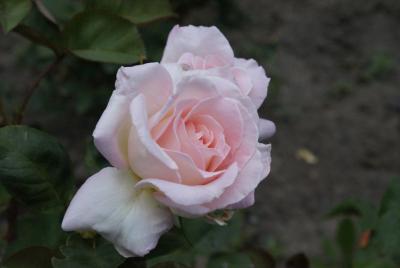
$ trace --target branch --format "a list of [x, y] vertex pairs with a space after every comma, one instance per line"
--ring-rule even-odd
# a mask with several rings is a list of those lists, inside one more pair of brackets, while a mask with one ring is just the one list
[[64, 53], [63, 49], [59, 47], [52, 41], [46, 37], [44, 36], [39, 32], [31, 27], [21, 24], [12, 30], [15, 32], [26, 38], [34, 43], [47, 47], [50, 49], [59, 57]]
[[25, 111], [30, 100], [32, 96], [42, 80], [57, 67], [59, 63], [63, 60], [64, 56], [59, 56], [40, 73], [36, 80], [33, 81], [26, 91], [21, 104], [18, 110], [17, 111], [15, 118], [15, 122], [16, 124], [20, 124], [22, 122]]

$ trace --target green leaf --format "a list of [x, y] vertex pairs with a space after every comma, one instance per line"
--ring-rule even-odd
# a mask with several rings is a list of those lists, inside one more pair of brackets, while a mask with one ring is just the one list
[[30, 11], [32, 5], [31, 0], [2, 0], [0, 3], [0, 21], [3, 29], [5, 33], [9, 32], [21, 22]]
[[354, 225], [352, 220], [348, 218], [346, 218], [341, 220], [338, 226], [336, 234], [336, 239], [339, 247], [342, 253], [343, 259], [343, 267], [346, 268], [350, 268], [352, 264], [353, 258], [353, 254], [355, 246], [356, 240], [356, 233]]
[[390, 203], [385, 210], [387, 211], [380, 217], [377, 227], [375, 236], [375, 240], [380, 251], [387, 256], [396, 259], [400, 264], [400, 205], [400, 201]]
[[30, 207], [37, 207], [42, 208], [54, 206], [64, 205], [69, 198], [71, 193], [73, 184], [70, 167], [70, 160], [64, 148], [51, 136], [39, 130], [24, 126], [8, 126], [0, 129], [0, 176], [1, 182], [9, 192], [19, 201]]
[[393, 178], [390, 183], [381, 201], [379, 211], [379, 215], [383, 215], [389, 208], [393, 203], [400, 203], [400, 178]]
[[333, 208], [327, 215], [328, 218], [332, 218], [336, 217], [345, 216], [347, 217], [354, 216], [358, 217], [357, 225], [362, 229], [374, 228], [378, 219], [378, 214], [376, 206], [372, 203], [361, 200], [354, 200], [350, 199], [342, 202]]
[[74, 15], [83, 10], [83, 5], [81, 1], [61, 0], [53, 1], [55, 0], [41, 0], [41, 1], [50, 14], [54, 17], [57, 23], [61, 25], [65, 23], [74, 16]]
[[7, 207], [10, 200], [11, 200], [11, 196], [7, 191], [1, 183], [0, 186], [0, 213], [4, 211]]
[[350, 216], [361, 216], [362, 212], [362, 209], [357, 201], [351, 200], [347, 200], [343, 202], [342, 202], [334, 207], [327, 215], [327, 217]]
[[182, 233], [180, 229], [176, 228], [173, 228], [172, 230], [165, 234], [161, 236], [156, 248], [150, 252], [151, 253], [147, 255], [147, 258], [153, 258], [161, 256], [166, 255], [180, 248], [190, 248], [191, 246], [185, 238]]
[[223, 251], [228, 251], [235, 247], [239, 245], [241, 241], [242, 227], [242, 216], [238, 213], [224, 226], [220, 226], [196, 219], [184, 219], [182, 223], [183, 229], [189, 240], [193, 245], [195, 252], [199, 254], [206, 255], [217, 253]]
[[207, 256], [217, 253], [230, 251], [239, 245], [241, 240], [242, 215], [238, 213], [229, 221], [228, 221], [226, 226], [220, 226], [212, 224], [200, 219], [187, 219], [181, 218], [181, 229], [174, 229], [175, 231], [169, 234], [170, 237], [164, 235], [161, 239], [158, 247], [146, 257], [148, 267], [155, 267], [155, 265], [171, 261], [191, 267], [190, 265], [198, 255]]
[[384, 256], [390, 257], [400, 263], [400, 250], [399, 252], [400, 244], [400, 178], [394, 178], [391, 182], [381, 202], [379, 212], [379, 218], [372, 241], [372, 246], [379, 252]]
[[22, 250], [18, 252], [6, 260], [1, 267], [4, 268], [52, 268], [51, 259], [54, 255], [53, 251], [47, 248], [43, 247], [31, 247]]
[[[6, 256], [9, 256], [25, 248], [29, 247], [40, 246], [49, 248], [55, 250], [65, 239], [66, 235], [61, 228], [61, 223], [64, 212], [63, 208], [60, 207], [45, 211], [33, 211], [25, 214], [18, 217], [18, 221], [16, 227], [16, 239], [9, 244], [6, 249]], [[41, 228], [39, 232], [37, 228]]]
[[124, 262], [125, 259], [117, 253], [113, 246], [99, 236], [94, 239], [83, 240], [78, 234], [72, 234], [67, 240], [66, 245], [60, 247], [60, 251], [66, 257], [62, 259], [58, 258], [53, 258], [52, 263], [54, 268], [86, 268], [90, 267], [103, 268], [110, 268], [117, 267]]
[[161, 236], [156, 248], [149, 253], [146, 257], [146, 263], [148, 268], [157, 267], [162, 264], [165, 265], [172, 261], [177, 264], [189, 264], [192, 260], [193, 256], [192, 247], [191, 243], [186, 239], [182, 228], [175, 228]]
[[121, 4], [119, 11], [120, 15], [134, 23], [138, 24], [150, 22], [159, 19], [171, 17], [175, 15], [172, 10], [171, 6], [168, 0], [155, 0], [151, 1], [143, 0], [138, 0], [134, 1], [124, 0]]
[[207, 267], [208, 268], [249, 268], [254, 267], [253, 263], [251, 261], [250, 257], [244, 254], [240, 253], [232, 253], [230, 254], [225, 254], [213, 256], [209, 261]]
[[55, 54], [59, 55], [63, 54], [65, 49], [63, 44], [61, 38], [60, 32], [58, 26], [44, 17], [36, 5], [34, 5], [28, 15], [27, 17], [13, 30], [36, 44], [44, 46], [49, 48], [53, 50]]
[[95, 61], [106, 62], [121, 64], [130, 64], [136, 62], [145, 57], [144, 46], [136, 27], [132, 23], [127, 20], [111, 14], [101, 11], [85, 11], [75, 16], [65, 27], [63, 34], [66, 46], [75, 55], [84, 59]]
[[97, 10], [101, 10], [118, 15], [136, 24], [139, 24], [151, 22], [160, 19], [176, 16], [173, 11], [170, 2], [167, 0], [154, 0], [150, 1], [144, 0], [137, 0], [133, 1], [129, 0], [92, 0], [88, 1], [87, 8], [89, 10], [93, 9]]

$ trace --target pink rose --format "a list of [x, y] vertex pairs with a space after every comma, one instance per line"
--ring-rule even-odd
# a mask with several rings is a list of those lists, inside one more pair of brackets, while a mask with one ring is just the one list
[[231, 209], [247, 207], [254, 203], [254, 189], [268, 175], [270, 168], [270, 146], [259, 143], [260, 134], [273, 135], [274, 125], [269, 120], [261, 121], [257, 113], [257, 108], [266, 96], [268, 80], [263, 69], [252, 60], [247, 61], [234, 58], [232, 50], [224, 36], [214, 27], [189, 27], [173, 28], [168, 41], [162, 62], [120, 68], [117, 75], [116, 88], [111, 97], [107, 107], [100, 119], [93, 134], [96, 146], [113, 167], [106, 168], [89, 178], [76, 194], [65, 215], [62, 226], [64, 230], [94, 230], [112, 242], [123, 256], [143, 256], [155, 247], [160, 236], [173, 226], [173, 214], [189, 217], [198, 217], [219, 209]]

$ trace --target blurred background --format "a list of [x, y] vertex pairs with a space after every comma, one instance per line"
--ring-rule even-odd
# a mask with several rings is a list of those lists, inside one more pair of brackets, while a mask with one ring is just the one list
[[[268, 248], [276, 255], [283, 258], [301, 252], [313, 257], [324, 254], [324, 241], [332, 238], [337, 221], [327, 219], [326, 215], [338, 202], [349, 198], [362, 199], [378, 204], [390, 180], [400, 175], [400, 0], [282, 0], [217, 0], [171, 0], [176, 17], [146, 24], [139, 28], [147, 53], [147, 61], [159, 61], [169, 32], [173, 25], [215, 25], [228, 37], [237, 57], [254, 58], [265, 68], [268, 75], [272, 78], [267, 99], [259, 111], [261, 116], [275, 122], [278, 130], [272, 140], [272, 172], [256, 191], [256, 204], [246, 212], [246, 224], [249, 235]], [[114, 88], [115, 74], [120, 65], [90, 62], [68, 56], [47, 79], [43, 80], [28, 106], [24, 122], [56, 136], [66, 147], [72, 159], [75, 176], [82, 181], [98, 169], [102, 160], [92, 144], [91, 134]], [[0, 34], [0, 93], [8, 113], [12, 113], [26, 87], [53, 58], [51, 50], [33, 44], [15, 33]]]

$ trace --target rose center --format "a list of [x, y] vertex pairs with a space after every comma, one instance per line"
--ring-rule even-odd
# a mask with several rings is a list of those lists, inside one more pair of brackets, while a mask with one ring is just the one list
[[203, 124], [195, 124], [195, 123], [191, 121], [186, 121], [185, 124], [186, 129], [189, 136], [195, 142], [209, 148], [213, 147], [214, 139], [214, 132], [210, 131], [208, 127]]

